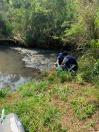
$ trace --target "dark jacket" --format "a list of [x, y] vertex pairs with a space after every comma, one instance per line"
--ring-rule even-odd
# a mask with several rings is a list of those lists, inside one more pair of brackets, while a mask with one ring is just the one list
[[64, 70], [77, 71], [78, 69], [78, 65], [76, 60], [75, 57], [71, 56], [72, 55], [69, 55], [65, 56], [62, 62], [62, 67]]

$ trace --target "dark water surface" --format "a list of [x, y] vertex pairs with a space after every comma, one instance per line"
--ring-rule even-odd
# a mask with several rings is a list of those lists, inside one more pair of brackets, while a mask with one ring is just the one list
[[[8, 87], [9, 86], [14, 89], [16, 89], [16, 87], [25, 82], [33, 78], [38, 78], [40, 74], [40, 67], [43, 67], [43, 69], [48, 69], [49, 63], [50, 62], [52, 62], [52, 64], [55, 60], [55, 55], [51, 53], [48, 53], [48, 50], [47, 52], [43, 50], [44, 51], [40, 50], [34, 50], [30, 51], [32, 52], [31, 58], [32, 56], [32, 63], [33, 63], [32, 67], [26, 67], [25, 63], [26, 62], [22, 61], [23, 57], [19, 52], [9, 47], [0, 46], [0, 88], [4, 87]], [[27, 60], [28, 62], [28, 57]]]

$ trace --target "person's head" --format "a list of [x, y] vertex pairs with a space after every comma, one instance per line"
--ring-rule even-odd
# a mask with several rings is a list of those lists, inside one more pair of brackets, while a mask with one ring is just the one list
[[57, 57], [57, 59], [60, 66], [62, 62], [64, 58], [64, 57], [63, 53], [59, 53]]

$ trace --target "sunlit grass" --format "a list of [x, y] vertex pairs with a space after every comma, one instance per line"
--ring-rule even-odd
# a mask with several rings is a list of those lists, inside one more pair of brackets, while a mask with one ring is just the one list
[[[80, 63], [79, 63], [81, 67], [76, 74], [73, 74], [69, 72], [65, 71], [58, 71], [54, 69], [45, 74], [45, 72], [42, 76], [42, 79], [37, 81], [33, 80], [27, 83], [20, 86], [15, 92], [11, 93], [12, 92], [8, 90], [10, 89], [4, 89], [0, 90], [0, 112], [4, 107], [6, 114], [12, 112], [16, 113], [22, 122], [24, 126], [26, 132], [33, 132], [37, 131], [44, 132], [48, 131], [53, 132], [64, 132], [68, 131], [67, 126], [63, 126], [62, 123], [62, 116], [66, 114], [68, 114], [68, 112], [67, 108], [71, 109], [72, 112], [73, 110], [73, 115], [72, 115], [75, 120], [80, 120], [78, 121], [84, 120], [90, 118], [98, 111], [99, 91], [99, 81], [97, 77], [96, 76], [98, 75], [94, 75], [92, 78], [90, 74], [92, 72], [90, 67], [90, 71], [87, 67], [87, 65], [89, 65], [88, 61], [85, 67], [83, 63], [82, 59]], [[84, 130], [86, 130], [92, 126], [96, 122], [91, 122], [85, 126]], [[90, 83], [87, 82], [90, 82], [86, 80], [87, 78], [91, 79], [93, 78]], [[70, 118], [72, 117], [67, 117]]]

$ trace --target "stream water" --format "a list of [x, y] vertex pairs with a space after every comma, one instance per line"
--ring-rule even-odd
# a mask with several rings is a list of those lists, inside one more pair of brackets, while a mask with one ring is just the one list
[[7, 87], [12, 87], [10, 88], [15, 89], [21, 84], [22, 84], [31, 79], [35, 79], [39, 78], [40, 72], [40, 71], [44, 70], [48, 70], [52, 65], [55, 61], [55, 53], [51, 51], [47, 50], [35, 49], [30, 49], [10, 47], [0, 46], [0, 88]]

